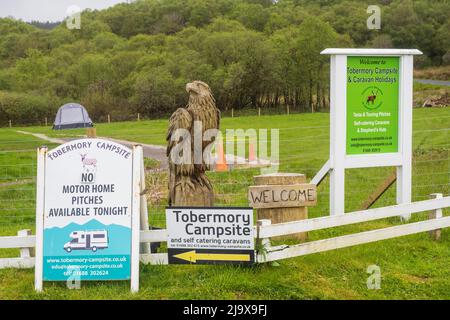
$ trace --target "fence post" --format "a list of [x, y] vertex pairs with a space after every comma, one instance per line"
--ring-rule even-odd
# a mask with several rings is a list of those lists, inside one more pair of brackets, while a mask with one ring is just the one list
[[48, 147], [40, 147], [37, 151], [37, 166], [36, 189], [36, 228], [35, 263], [35, 290], [40, 293], [43, 289], [43, 236], [44, 214], [44, 199], [45, 195], [44, 191], [45, 185], [45, 164], [47, 156]]
[[111, 121], [110, 115], [109, 113], [107, 117], [108, 119], [108, 125]]
[[[23, 258], [29, 258], [34, 256], [34, 252], [33, 248], [20, 248], [20, 257]], [[31, 231], [30, 229], [27, 229], [23, 230], [19, 230], [17, 234], [19, 237], [23, 237], [31, 235]]]
[[[430, 212], [429, 217], [429, 219], [437, 219], [442, 218], [443, 214], [442, 213], [442, 209], [440, 208], [438, 209], [436, 209]], [[441, 229], [438, 229], [434, 230], [428, 231], [432, 239], [437, 241], [440, 240], [441, 236]], [[433, 199], [438, 199], [443, 198], [443, 194], [441, 193], [432, 193], [434, 194], [430, 194], [430, 198]]]
[[258, 254], [256, 258], [257, 262], [266, 262], [264, 261], [259, 261], [258, 256], [261, 255], [263, 256], [263, 259], [265, 259], [265, 255], [270, 247], [271, 247], [270, 238], [260, 238], [260, 231], [261, 227], [267, 226], [271, 225], [271, 220], [269, 219], [262, 219], [257, 221], [257, 235], [258, 247], [261, 252], [258, 252]]
[[259, 106], [258, 111], [258, 116], [261, 116], [261, 109]]
[[138, 113], [137, 116], [137, 121], [140, 121], [140, 113]]
[[232, 108], [231, 111], [231, 117], [234, 118], [234, 108]]
[[290, 113], [289, 105], [287, 105], [287, 115], [291, 114]]
[[9, 120], [9, 127], [12, 128], [12, 122], [13, 121]]
[[48, 121], [46, 116], [45, 118], [45, 125], [47, 128], [48, 125]]

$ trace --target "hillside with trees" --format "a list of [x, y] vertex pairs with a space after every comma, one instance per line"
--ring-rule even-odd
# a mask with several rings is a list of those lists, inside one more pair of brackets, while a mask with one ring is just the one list
[[328, 110], [328, 57], [319, 54], [325, 47], [339, 47], [418, 48], [425, 54], [416, 59], [416, 67], [450, 65], [450, 1], [408, 0], [378, 1], [381, 8], [381, 30], [368, 30], [367, 25], [367, 1], [351, 0], [281, 0], [275, 3], [270, 0], [142, 0], [129, 4], [123, 3], [102, 11], [83, 11], [81, 19], [81, 29], [68, 30], [65, 23], [53, 28], [43, 28], [37, 23], [30, 24], [9, 18], [0, 19], [0, 124], [5, 125], [9, 119], [16, 123], [39, 123], [46, 117], [52, 118], [60, 105], [69, 101], [75, 101], [85, 105], [94, 121], [103, 121], [108, 113], [115, 119], [127, 119], [138, 112], [149, 119], [165, 116], [186, 103], [187, 96], [184, 87], [187, 82], [200, 79], [210, 84], [221, 110], [253, 108], [278, 109], [287, 105], [295, 112], [311, 112]]

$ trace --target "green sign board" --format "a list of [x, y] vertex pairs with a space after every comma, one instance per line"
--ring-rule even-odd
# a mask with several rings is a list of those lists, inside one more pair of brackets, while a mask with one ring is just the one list
[[388, 153], [398, 152], [399, 82], [399, 57], [367, 56], [348, 56], [347, 61], [347, 102], [346, 151], [348, 155], [371, 154]]

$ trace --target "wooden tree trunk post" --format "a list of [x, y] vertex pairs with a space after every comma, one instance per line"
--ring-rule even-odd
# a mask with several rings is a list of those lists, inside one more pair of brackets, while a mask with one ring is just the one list
[[[316, 189], [315, 185], [306, 183], [306, 178], [304, 174], [288, 173], [277, 173], [275, 174], [270, 174], [255, 176], [254, 179], [255, 186], [249, 187], [249, 199], [250, 205], [256, 209], [257, 215], [257, 220], [266, 219], [271, 220], [272, 224], [302, 220], [307, 219], [308, 215], [307, 206], [316, 205]], [[271, 240], [276, 240], [293, 239], [303, 241], [307, 240], [307, 233], [297, 233], [292, 235], [286, 236], [275, 237]]]
[[108, 125], [111, 121], [111, 119], [110, 114], [107, 115], [108, 123]]
[[[442, 210], [443, 209], [438, 209], [431, 211], [429, 215], [429, 219], [438, 219], [443, 217]], [[437, 230], [433, 230], [429, 231], [430, 235], [433, 240], [439, 241], [441, 237], [441, 229], [435, 229]], [[443, 195], [442, 193], [434, 193], [430, 195], [430, 198], [435, 199], [440, 199], [444, 196]]]

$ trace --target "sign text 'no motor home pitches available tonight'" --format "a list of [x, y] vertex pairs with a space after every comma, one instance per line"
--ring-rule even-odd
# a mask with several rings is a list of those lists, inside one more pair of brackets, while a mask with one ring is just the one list
[[294, 184], [292, 185], [267, 185], [249, 186], [248, 199], [251, 207], [258, 209], [261, 208], [273, 208], [292, 207], [315, 206], [317, 202], [317, 196], [316, 185], [312, 184]]
[[131, 278], [132, 253], [132, 241], [132, 219], [134, 219], [132, 209], [133, 151], [126, 147], [111, 141], [96, 139], [84, 139], [71, 141], [45, 152], [38, 167], [44, 168], [44, 191], [42, 212], [37, 209], [37, 222], [42, 221], [41, 229], [37, 233], [42, 239], [42, 256], [35, 259], [42, 259], [42, 281], [65, 281], [69, 279], [90, 280], [127, 280]]
[[167, 243], [168, 247], [169, 264], [254, 264], [253, 208], [222, 208], [172, 207], [166, 209], [166, 213], [168, 236]]

